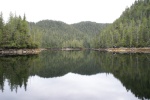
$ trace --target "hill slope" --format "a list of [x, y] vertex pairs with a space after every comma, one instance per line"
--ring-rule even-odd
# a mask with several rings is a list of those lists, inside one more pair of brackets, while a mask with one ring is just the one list
[[40, 47], [53, 48], [71, 47], [90, 47], [92, 45], [91, 42], [91, 38], [93, 38], [93, 34], [97, 34], [101, 31], [100, 30], [107, 26], [104, 24], [100, 24], [92, 22], [83, 22], [75, 24], [70, 25], [63, 22], [57, 21], [47, 20], [43, 20], [36, 23], [28, 23], [30, 24], [30, 28], [33, 40], [34, 40], [40, 44], [42, 46]]
[[103, 48], [116, 47], [150, 47], [150, 1], [148, 0], [137, 0], [139, 1], [135, 1], [135, 2], [131, 7], [126, 9], [122, 14], [119, 19], [118, 19], [111, 25], [104, 30], [98, 35], [96, 39], [94, 39], [95, 43], [95, 47], [99, 48], [99, 47]]
[[105, 28], [108, 24], [100, 23], [93, 22], [87, 21], [83, 22], [82, 22], [70, 25], [72, 26], [84, 33], [89, 35], [98, 34], [102, 31], [101, 30]]

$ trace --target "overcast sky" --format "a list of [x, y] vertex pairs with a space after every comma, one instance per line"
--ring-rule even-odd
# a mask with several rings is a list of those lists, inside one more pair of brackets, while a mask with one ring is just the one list
[[7, 18], [8, 20], [9, 14], [10, 12], [17, 13], [15, 14], [23, 16], [25, 12], [28, 21], [37, 22], [41, 20], [47, 19], [54, 20], [62, 21], [69, 24], [76, 23], [82, 21], [92, 21], [100, 23], [111, 23], [120, 16], [125, 9], [126, 7], [130, 7], [134, 2], [136, 0], [1, 0], [0, 4], [0, 11], [3, 12], [3, 16], [6, 22]]

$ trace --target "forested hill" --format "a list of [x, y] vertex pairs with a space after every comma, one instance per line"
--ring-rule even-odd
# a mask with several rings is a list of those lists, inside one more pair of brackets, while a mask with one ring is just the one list
[[139, 1], [135, 1], [135, 2], [130, 8], [126, 8], [126, 9], [122, 14], [119, 19], [118, 19], [111, 25], [104, 30], [98, 35], [96, 37], [98, 38], [94, 39], [95, 41], [95, 47], [100, 48], [118, 47], [150, 47], [150, 0], [137, 0]]
[[100, 24], [95, 22], [85, 21], [86, 22], [75, 23], [77, 24], [72, 24], [72, 26], [84, 33], [87, 34], [91, 35], [95, 34], [99, 34], [105, 27], [109, 25], [110, 24], [106, 24], [102, 23]]
[[83, 22], [75, 24], [72, 24], [70, 25], [63, 22], [50, 20], [43, 20], [36, 23], [29, 23], [30, 28], [30, 32], [32, 36], [32, 39], [42, 47], [47, 48], [56, 48], [71, 47], [75, 48], [78, 47], [80, 48], [89, 47], [87, 48], [91, 47], [92, 43], [93, 43], [92, 38], [97, 34], [105, 27], [106, 27], [106, 24], [101, 24], [93, 22]]
[[114, 24], [108, 24], [92, 22], [82, 22], [74, 24], [67, 24], [63, 22], [50, 20], [43, 20], [36, 23], [26, 21], [26, 17], [17, 16], [14, 14], [10, 13], [10, 16], [7, 23], [4, 23], [3, 19], [3, 15], [1, 12], [0, 17], [0, 48], [35, 48], [39, 47], [48, 48], [62, 48], [66, 47], [77, 48], [100, 48], [121, 47], [150, 47], [150, 0], [136, 0], [133, 5], [129, 8], [127, 8], [117, 20], [112, 23]]

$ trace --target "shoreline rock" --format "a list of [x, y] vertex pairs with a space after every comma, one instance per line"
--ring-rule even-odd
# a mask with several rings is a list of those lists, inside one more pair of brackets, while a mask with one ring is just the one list
[[120, 53], [150, 53], [150, 47], [138, 48], [126, 48], [122, 47], [120, 48], [101, 48], [97, 49], [93, 48], [81, 48], [83, 49], [79, 48], [69, 48], [53, 49], [49, 49], [51, 48], [47, 49], [43, 48], [33, 49], [0, 49], [0, 56], [4, 56], [19, 55], [35, 55], [40, 53], [41, 51], [46, 50], [52, 50], [57, 51], [55, 50], [60, 51], [58, 50], [63, 51], [76, 51], [87, 50], [91, 50], [105, 52]]
[[108, 52], [119, 53], [150, 53], [150, 47], [136, 48], [126, 48], [120, 47], [122, 48], [109, 48], [103, 49]]
[[48, 49], [44, 49], [46, 50], [59, 51], [80, 51], [84, 49], [82, 48], [46, 48]]
[[29, 55], [38, 54], [44, 49], [0, 49], [0, 55]]
[[88, 50], [92, 50], [96, 51], [105, 52], [120, 53], [150, 53], [150, 47], [136, 48], [129, 48], [122, 47], [118, 48], [97, 48], [99, 49], [93, 48], [49, 48], [45, 50], [59, 51], [75, 51]]
[[119, 48], [108, 48], [102, 49], [104, 48], [94, 49], [94, 48], [90, 50], [101, 51], [106, 52], [119, 53], [150, 53], [150, 47], [138, 48], [127, 48], [121, 47]]

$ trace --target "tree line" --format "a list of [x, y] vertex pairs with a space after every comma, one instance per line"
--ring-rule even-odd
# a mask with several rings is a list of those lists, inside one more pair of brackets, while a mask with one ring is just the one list
[[93, 43], [93, 39], [95, 35], [99, 33], [102, 29], [108, 25], [108, 24], [99, 23], [91, 22], [82, 22], [70, 25], [60, 21], [47, 20], [43, 20], [36, 23], [30, 22], [29, 24], [31, 32], [30, 31], [33, 40], [41, 46], [39, 47], [48, 48], [63, 48], [67, 47], [72, 48], [88, 48], [92, 47]]
[[26, 22], [26, 17], [24, 13], [23, 19], [21, 16], [17, 16], [16, 14], [10, 13], [10, 15], [7, 23], [4, 23], [3, 17], [3, 13], [1, 11], [0, 18], [0, 48], [37, 48], [38, 46], [37, 44], [33, 42], [30, 36], [29, 31], [30, 31], [29, 28], [27, 20]]
[[95, 43], [94, 43], [96, 48], [102, 48], [119, 47], [150, 47], [150, 1], [148, 0], [137, 0], [139, 1], [135, 1], [135, 2], [130, 8], [126, 8], [126, 9], [122, 14], [114, 23], [110, 25], [96, 36], [95, 40], [94, 38]]
[[118, 19], [111, 24], [106, 24], [102, 23], [102, 24], [91, 22], [82, 22], [74, 24], [69, 25], [65, 23], [57, 21], [45, 20], [40, 21], [36, 23], [30, 23], [32, 28], [32, 29], [35, 28], [36, 29], [32, 30], [34, 34], [34, 37], [33, 35], [35, 41], [39, 42], [40, 46], [40, 47], [59, 48], [69, 47], [74, 48], [78, 47], [81, 48], [103, 48], [122, 47], [126, 47], [130, 48], [135, 47], [150, 47], [150, 1], [148, 0], [136, 0], [132, 6], [126, 9]]
[[23, 18], [17, 16], [11, 13], [7, 23], [4, 23], [2, 13], [0, 15], [0, 48], [35, 48], [39, 47], [46, 48], [67, 48], [65, 47], [74, 48], [101, 48], [122, 47], [150, 47], [150, 1], [148, 0], [136, 0], [133, 5], [129, 8], [126, 8], [126, 9], [118, 19], [111, 24], [98, 23], [92, 22], [82, 22], [70, 25], [63, 22], [50, 20], [43, 20], [36, 23], [32, 22], [28, 22], [26, 21], [26, 17], [24, 14]]

